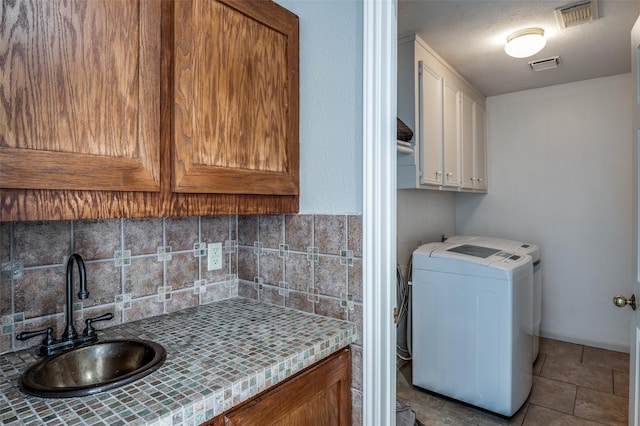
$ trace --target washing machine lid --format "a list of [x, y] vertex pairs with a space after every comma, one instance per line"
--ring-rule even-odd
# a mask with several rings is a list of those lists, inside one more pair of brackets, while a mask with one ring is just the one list
[[468, 244], [458, 244], [446, 242], [432, 243], [421, 246], [413, 252], [413, 268], [454, 273], [459, 274], [503, 278], [507, 278], [517, 274], [528, 272], [532, 267], [532, 257], [525, 254], [518, 254], [498, 249]]
[[515, 253], [516, 254], [526, 254], [531, 256], [534, 262], [540, 261], [540, 247], [537, 244], [500, 238], [482, 236], [468, 235], [458, 235], [447, 238], [446, 242], [459, 244], [464, 243], [499, 249]]

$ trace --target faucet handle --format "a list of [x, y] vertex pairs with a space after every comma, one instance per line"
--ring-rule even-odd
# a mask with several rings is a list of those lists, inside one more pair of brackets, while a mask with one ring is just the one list
[[88, 337], [91, 336], [95, 335], [96, 331], [94, 327], [93, 329], [92, 323], [100, 321], [105, 321], [113, 319], [114, 316], [113, 313], [107, 313], [97, 317], [85, 319], [86, 328], [83, 331], [83, 335]]
[[53, 329], [50, 327], [42, 330], [27, 332], [21, 332], [15, 339], [23, 341], [39, 335], [47, 334], [46, 335], [42, 342], [42, 345], [49, 346], [56, 342], [53, 336]]

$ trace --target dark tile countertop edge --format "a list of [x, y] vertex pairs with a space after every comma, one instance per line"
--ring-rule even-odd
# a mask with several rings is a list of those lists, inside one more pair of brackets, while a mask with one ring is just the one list
[[84, 397], [61, 399], [47, 399], [25, 395], [19, 389], [17, 383], [21, 373], [37, 359], [34, 349], [0, 355], [0, 425], [120, 425], [175, 426], [198, 425], [261, 392], [355, 341], [357, 337], [356, 324], [281, 307], [249, 299], [233, 298], [176, 312], [108, 328], [100, 333], [100, 340], [130, 338], [150, 340], [162, 344], [167, 352], [167, 359], [160, 369], [135, 382], [110, 391]]

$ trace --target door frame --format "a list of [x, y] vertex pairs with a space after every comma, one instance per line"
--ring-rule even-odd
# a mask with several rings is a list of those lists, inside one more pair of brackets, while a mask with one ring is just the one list
[[[639, 170], [640, 164], [639, 150], [640, 142], [640, 42], [640, 15], [636, 21], [631, 31], [630, 37], [631, 41], [631, 60], [633, 84], [632, 97], [632, 118], [631, 141], [633, 148], [633, 176], [634, 188], [633, 192], [634, 220], [633, 226], [636, 237], [634, 241], [635, 274], [637, 282], [632, 285], [632, 293], [640, 294], [640, 253], [638, 249], [640, 242], [640, 202], [639, 198], [640, 182]], [[629, 425], [638, 426], [640, 422], [640, 405], [638, 401], [640, 389], [640, 312], [634, 310], [631, 315], [630, 348], [629, 394]]]
[[395, 305], [396, 223], [396, 170], [397, 62], [397, 0], [364, 0], [363, 7], [363, 283], [363, 415], [362, 424], [369, 426], [395, 426], [395, 389], [396, 385], [395, 356], [395, 326], [393, 322], [393, 309]]

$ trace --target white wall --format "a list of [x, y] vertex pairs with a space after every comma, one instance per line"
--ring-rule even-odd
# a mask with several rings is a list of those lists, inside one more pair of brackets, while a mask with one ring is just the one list
[[300, 17], [300, 213], [329, 214], [362, 214], [362, 59], [363, 12], [361, 0], [275, 0]]
[[[451, 192], [416, 189], [397, 190], [397, 261], [404, 276], [407, 277], [407, 265], [413, 251], [419, 245], [430, 242], [440, 241], [443, 234], [450, 236], [455, 233], [455, 194]], [[402, 348], [407, 348], [407, 329], [406, 316], [398, 322], [396, 338], [397, 344]], [[398, 304], [402, 303], [398, 299]]]
[[632, 157], [630, 92], [632, 88], [631, 74], [614, 76], [491, 97], [487, 101], [489, 194], [485, 195], [458, 194], [456, 206], [456, 233], [496, 236], [539, 243], [542, 249], [543, 267], [543, 308], [541, 330], [543, 336], [600, 347], [628, 351], [630, 310], [614, 308], [612, 297], [616, 294], [630, 294], [631, 284], [634, 280], [632, 250], [633, 229], [632, 204]]
[[398, 190], [397, 197], [397, 261], [403, 269], [403, 273], [406, 273], [406, 267], [413, 250], [421, 243], [440, 241], [442, 234], [449, 236], [453, 235], [455, 231], [455, 194], [450, 192], [423, 190]]

